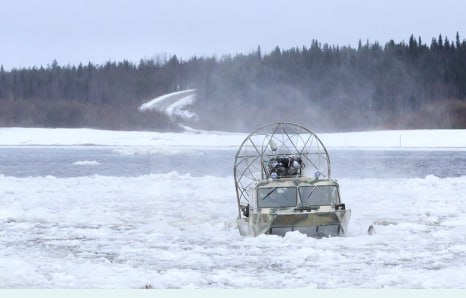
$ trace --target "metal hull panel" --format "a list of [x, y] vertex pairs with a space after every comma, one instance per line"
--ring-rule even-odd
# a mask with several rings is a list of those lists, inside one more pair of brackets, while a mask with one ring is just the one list
[[344, 235], [347, 230], [349, 221], [351, 214], [351, 210], [339, 210], [331, 212], [306, 212], [279, 214], [251, 214], [246, 218], [242, 218], [237, 220], [238, 227], [241, 235], [255, 237], [261, 234], [273, 234], [283, 236], [290, 231], [298, 231], [312, 237], [320, 237]]

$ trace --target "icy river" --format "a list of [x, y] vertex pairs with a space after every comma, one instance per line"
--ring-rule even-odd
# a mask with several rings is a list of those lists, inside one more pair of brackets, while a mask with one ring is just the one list
[[[51, 146], [10, 147], [0, 147], [0, 288], [190, 288], [466, 288], [466, 151], [330, 150], [333, 177], [339, 179], [343, 201], [353, 211], [348, 234], [343, 237], [312, 239], [296, 232], [288, 233], [285, 237], [271, 236], [244, 238], [240, 236], [235, 225], [237, 213], [232, 168], [235, 150], [188, 150], [157, 152], [131, 152], [122, 147]], [[375, 229], [375, 235], [368, 235], [367, 228], [372, 224]]]

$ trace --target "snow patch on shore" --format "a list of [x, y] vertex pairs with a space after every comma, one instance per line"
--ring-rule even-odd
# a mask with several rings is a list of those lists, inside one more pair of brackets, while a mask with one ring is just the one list
[[196, 99], [196, 89], [189, 89], [187, 90], [174, 92], [162, 95], [151, 100], [141, 105], [139, 108], [140, 111], [156, 110], [159, 111], [164, 112], [172, 118], [180, 118], [184, 120], [190, 120], [197, 119], [197, 115], [189, 110], [188, 107], [194, 103]]

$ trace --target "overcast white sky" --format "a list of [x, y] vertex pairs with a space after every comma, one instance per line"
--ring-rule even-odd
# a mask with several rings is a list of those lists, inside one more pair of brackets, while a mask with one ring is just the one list
[[151, 58], [163, 54], [174, 54], [186, 59], [194, 55], [216, 55], [220, 57], [224, 54], [247, 53], [261, 46], [265, 53], [277, 46], [287, 48], [295, 46], [309, 45], [313, 38], [325, 43], [356, 46], [359, 39], [379, 42], [383, 44], [392, 38], [397, 42], [408, 39], [411, 33], [428, 42], [439, 34], [446, 35], [453, 40], [458, 30], [462, 39], [466, 38], [466, 1], [456, 0], [427, 1], [417, 0], [390, 0], [386, 1], [366, 0], [322, 0], [318, 1], [304, 0], [158, 0], [0, 0], [0, 63], [7, 69], [51, 64], [54, 58], [61, 64], [74, 64], [91, 62], [99, 64], [109, 60], [119, 61], [125, 59], [136, 62], [143, 58]]

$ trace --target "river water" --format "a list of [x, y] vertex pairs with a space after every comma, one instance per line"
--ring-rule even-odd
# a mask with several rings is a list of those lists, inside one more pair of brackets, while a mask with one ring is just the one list
[[[233, 175], [233, 167], [235, 151], [227, 150], [191, 151], [187, 152], [148, 154], [123, 154], [113, 148], [65, 147], [34, 147], [28, 148], [16, 147], [12, 148], [4, 147], [0, 149], [0, 173], [6, 176], [23, 177], [50, 176], [61, 177], [77, 177], [95, 175], [125, 177], [133, 177], [142, 175], [166, 173], [174, 171], [180, 174], [188, 173], [193, 176], [211, 175], [225, 177]], [[428, 175], [433, 175], [439, 177], [457, 177], [466, 175], [466, 151], [409, 151], [351, 150], [329, 150], [333, 178], [403, 178], [424, 177]]]

